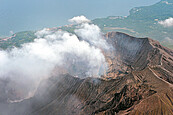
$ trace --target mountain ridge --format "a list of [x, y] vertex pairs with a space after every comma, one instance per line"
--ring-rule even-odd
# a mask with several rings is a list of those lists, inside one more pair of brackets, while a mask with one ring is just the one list
[[[93, 23], [99, 26], [104, 33], [106, 33], [112, 31], [117, 31], [129, 34], [130, 35], [137, 37], [148, 37], [158, 41], [163, 45], [172, 49], [173, 49], [172, 38], [173, 34], [172, 35], [173, 27], [166, 27], [166, 28], [157, 22], [165, 20], [171, 17], [173, 17], [173, 4], [168, 4], [166, 3], [168, 2], [172, 3], [172, 1], [170, 0], [164, 1], [166, 0], [162, 0], [154, 5], [146, 6], [132, 8], [129, 12], [131, 13], [127, 16], [110, 16], [106, 18], [97, 18], [91, 21]], [[12, 47], [14, 46], [19, 47], [21, 44], [33, 41], [35, 38], [35, 34], [34, 36], [35, 31], [24, 31], [26, 32], [22, 32], [16, 33], [17, 36], [10, 39], [2, 38], [3, 40], [0, 41], [0, 46], [2, 49], [6, 49], [9, 47], [7, 46]], [[56, 30], [60, 29], [61, 30], [67, 31], [74, 32], [75, 26], [76, 25], [66, 25], [66, 26], [51, 28], [47, 28], [49, 29]], [[167, 40], [166, 38], [168, 38], [172, 41]]]
[[[105, 40], [106, 38], [110, 44], [111, 42], [115, 49], [110, 56], [110, 52], [103, 52], [106, 58], [109, 66], [108, 72], [101, 78], [87, 78], [83, 79], [77, 78], [68, 74], [64, 74], [55, 76], [43, 81], [40, 85], [34, 97], [28, 99], [21, 102], [11, 104], [7, 106], [10, 114], [10, 112], [14, 114], [14, 110], [17, 109], [16, 114], [20, 115], [25, 114], [40, 115], [38, 114], [47, 115], [53, 115], [57, 114], [69, 115], [84, 114], [99, 115], [108, 114], [117, 115], [127, 114], [134, 115], [145, 114], [149, 115], [152, 114], [156, 114], [171, 115], [173, 110], [173, 65], [173, 51], [164, 47], [158, 42], [149, 38], [136, 38], [123, 33], [117, 32], [110, 32], [105, 35]], [[27, 107], [20, 110], [18, 108]], [[27, 111], [24, 110], [27, 108]]]
[[[172, 43], [165, 38], [168, 38], [173, 39], [172, 36], [173, 27], [165, 27], [159, 24], [159, 21], [163, 21], [171, 17], [173, 17], [173, 5], [171, 0], [169, 1], [161, 1], [153, 5], [147, 6], [137, 7], [133, 8], [129, 11], [130, 13], [129, 15], [124, 17], [120, 16], [110, 16], [112, 17], [94, 19], [93, 22], [95, 24], [99, 26], [105, 33], [111, 31], [117, 31], [126, 33], [136, 37], [148, 37], [158, 41], [162, 43], [161, 44], [170, 48], [173, 48]], [[170, 5], [169, 3], [170, 1]]]

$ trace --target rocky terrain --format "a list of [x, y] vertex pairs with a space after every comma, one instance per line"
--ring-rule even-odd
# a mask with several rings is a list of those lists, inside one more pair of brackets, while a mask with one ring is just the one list
[[[7, 111], [0, 114], [5, 115], [71, 115], [123, 115], [127, 114], [132, 115], [172, 115], [173, 113], [173, 51], [167, 48], [160, 45], [160, 43], [149, 38], [137, 38], [127, 35], [123, 33], [115, 32], [110, 32], [105, 35], [105, 39], [114, 47], [111, 51], [103, 51], [107, 60], [109, 67], [108, 71], [100, 78], [88, 78], [82, 79], [66, 74], [56, 75], [48, 79], [43, 81], [39, 86], [34, 96], [28, 99], [24, 100], [20, 102], [11, 103], [7, 101], [3, 101], [7, 99], [1, 98], [0, 112], [7, 108]], [[0, 91], [4, 93], [4, 90]]]

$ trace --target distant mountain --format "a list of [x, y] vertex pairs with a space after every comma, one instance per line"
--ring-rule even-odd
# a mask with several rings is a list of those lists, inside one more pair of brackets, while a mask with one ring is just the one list
[[[124, 32], [137, 37], [149, 37], [159, 41], [170, 48], [173, 48], [173, 26], [171, 27], [165, 27], [159, 24], [158, 22], [162, 20], [165, 20], [171, 17], [173, 17], [173, 1], [171, 0], [163, 0], [151, 6], [149, 6], [137, 7], [130, 10], [130, 15], [126, 17], [116, 16], [112, 16], [105, 18], [100, 18], [93, 20], [93, 23], [98, 25], [104, 32], [113, 31], [117, 31]], [[168, 38], [172, 39], [172, 42], [171, 43], [164, 38]]]
[[[99, 26], [102, 30], [102, 31], [106, 33], [112, 31], [117, 31], [126, 33], [136, 37], [149, 37], [155, 40], [158, 40], [163, 45], [172, 49], [173, 49], [173, 26], [171, 27], [163, 27], [165, 26], [159, 24], [158, 22], [162, 20], [165, 20], [171, 17], [173, 17], [173, 1], [171, 0], [163, 0], [151, 6], [149, 6], [137, 7], [130, 10], [130, 15], [125, 17], [119, 16], [110, 16], [106, 18], [99, 18], [92, 20], [92, 24], [93, 23]], [[17, 32], [15, 38], [13, 34], [13, 36], [9, 38], [0, 38], [0, 48], [5, 49], [9, 47], [17, 46], [18, 47], [23, 43], [34, 41], [32, 40], [35, 39], [34, 31], [26, 31], [24, 32]], [[49, 29], [54, 29], [58, 30], [59, 29], [71, 32], [73, 33], [74, 29], [75, 29], [75, 25], [68, 25], [70, 26], [66, 26], [51, 28]]]
[[[0, 111], [3, 111], [3, 115], [25, 115], [23, 114], [32, 115], [58, 115], [56, 114], [65, 115], [122, 115], [126, 114], [133, 115], [172, 115], [173, 113], [173, 50], [168, 50], [170, 49], [164, 47], [158, 42], [148, 38], [136, 38], [123, 33], [115, 32], [110, 32], [105, 35], [105, 37], [113, 46], [116, 50], [112, 52], [104, 52], [105, 55], [109, 64], [109, 71], [101, 78], [89, 78], [83, 79], [77, 78], [68, 74], [59, 75], [55, 76], [43, 81], [34, 96], [21, 102], [11, 103], [3, 103], [0, 107]], [[2, 83], [1, 88], [5, 89], [6, 87]], [[4, 112], [4, 108], [8, 111]], [[4, 98], [0, 99], [4, 101]]]
[[[81, 115], [147, 115], [173, 115], [173, 50], [163, 46], [156, 40], [160, 41], [167, 46], [172, 47], [173, 27], [165, 27], [157, 22], [173, 17], [173, 4], [172, 0], [163, 0], [154, 5], [130, 9], [130, 15], [126, 17], [118, 16], [113, 16], [93, 20], [92, 23], [97, 24], [105, 33], [101, 38], [107, 41], [111, 47], [110, 50], [103, 50], [102, 47], [99, 47], [104, 56], [107, 63], [108, 70], [100, 78], [86, 77], [85, 78], [71, 75], [67, 72], [60, 68], [54, 68], [53, 72], [55, 72], [52, 77], [46, 78], [39, 83], [39, 87], [32, 93], [26, 97], [25, 93], [30, 90], [21, 86], [19, 91], [15, 90], [16, 85], [10, 79], [6, 79], [0, 78], [0, 114], [5, 115]], [[20, 47], [23, 43], [31, 42], [36, 38], [35, 31], [25, 31], [14, 34], [10, 37], [2, 38], [0, 40], [0, 48], [5, 49], [16, 47]], [[63, 30], [73, 33], [76, 25], [68, 25], [63, 27], [47, 28], [47, 29], [52, 31]], [[73, 63], [70, 63], [63, 65], [73, 69]], [[121, 31], [119, 32], [108, 32], [110, 31]], [[130, 35], [139, 36], [137, 38]], [[58, 74], [60, 70], [63, 74]], [[13, 72], [9, 73], [13, 76]], [[12, 87], [8, 82], [12, 83]], [[123, 32], [129, 33], [127, 34], [121, 32]], [[154, 40], [148, 37], [156, 39]]]
[[148, 21], [146, 20], [150, 21], [150, 20], [154, 21], [156, 19], [162, 20], [166, 19], [170, 17], [173, 17], [173, 1], [171, 0], [164, 0], [160, 1], [160, 2], [150, 6], [138, 7], [134, 8], [130, 10], [130, 16], [129, 14], [128, 18], [136, 20], [143, 20]]
[[100, 1], [101, 0], [86, 0], [88, 1], [78, 0], [73, 1], [65, 0], [43, 0], [28, 0], [30, 1], [22, 0], [13, 1], [11, 0], [0, 0], [0, 37], [4, 36], [8, 36], [12, 34], [10, 33], [16, 32], [33, 30], [37, 30], [46, 27], [50, 27], [61, 26], [67, 24], [67, 19], [68, 19], [77, 15], [85, 15], [91, 19], [93, 19], [99, 17], [106, 17], [110, 15], [127, 15], [130, 8], [137, 6], [154, 4], [155, 3], [160, 0], [145, 0], [141, 1], [137, 0], [130, 1], [122, 0], [109, 0], [109, 2], [108, 2], [104, 0]]

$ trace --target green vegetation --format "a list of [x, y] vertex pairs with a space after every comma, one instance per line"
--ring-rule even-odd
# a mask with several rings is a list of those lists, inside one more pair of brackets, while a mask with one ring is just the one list
[[[164, 38], [168, 37], [173, 40], [173, 27], [163, 27], [162, 25], [158, 24], [158, 21], [164, 20], [170, 18], [168, 17], [173, 17], [173, 1], [171, 0], [163, 0], [151, 6], [149, 6], [137, 7], [130, 10], [130, 15], [126, 17], [116, 16], [110, 16], [106, 18], [99, 18], [92, 21], [95, 24], [99, 26], [104, 33], [111, 31], [117, 31], [122, 32], [138, 37], [149, 37], [156, 40], [160, 41], [163, 45], [173, 49], [173, 43], [171, 43]], [[4, 49], [15, 46], [20, 48], [20, 45], [24, 43], [31, 42], [36, 38], [33, 31], [26, 31], [24, 32], [20, 32], [16, 34], [16, 36], [6, 41], [0, 42], [0, 48]], [[75, 25], [73, 26], [65, 26], [57, 28], [58, 29], [69, 32], [74, 33]]]
[[98, 25], [103, 31], [104, 32], [115, 31], [124, 32], [133, 36], [140, 37], [149, 37], [156, 40], [160, 41], [164, 45], [170, 48], [172, 48], [173, 46], [173, 44], [169, 44], [168, 46], [164, 38], [168, 37], [173, 39], [173, 27], [163, 27], [162, 25], [158, 24], [158, 21], [164, 20], [170, 18], [168, 17], [173, 17], [173, 1], [171, 0], [167, 0], [167, 2], [162, 0], [160, 2], [150, 6], [139, 7], [131, 9], [130, 11], [130, 15], [126, 17], [115, 16], [111, 16], [106, 18], [102, 18], [93, 20], [93, 23]]
[[14, 34], [12, 38], [5, 40], [1, 41], [0, 44], [0, 48], [5, 49], [10, 48], [16, 46], [14, 47], [19, 47], [22, 45], [20, 44], [31, 42], [36, 38], [35, 34], [34, 33], [36, 32], [30, 31], [23, 31], [25, 32], [21, 32]]

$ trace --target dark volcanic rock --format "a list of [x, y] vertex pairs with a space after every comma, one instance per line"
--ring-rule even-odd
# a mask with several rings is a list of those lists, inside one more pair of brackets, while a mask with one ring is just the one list
[[123, 33], [115, 32], [110, 32], [105, 35], [105, 38], [114, 46], [114, 50], [104, 53], [109, 64], [109, 70], [106, 75], [102, 76], [102, 78], [89, 78], [83, 79], [77, 78], [67, 74], [56, 76], [48, 79], [42, 82], [36, 92], [35, 96], [27, 100], [17, 103], [9, 104], [9, 110], [8, 114], [25, 115], [23, 114], [34, 115], [80, 115], [113, 115], [117, 114], [120, 115], [122, 114], [139, 115], [143, 114], [148, 115], [152, 114], [159, 115], [173, 115], [173, 51], [160, 45], [158, 42], [153, 40], [149, 38], [137, 38], [127, 35]]

